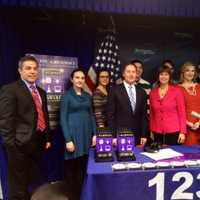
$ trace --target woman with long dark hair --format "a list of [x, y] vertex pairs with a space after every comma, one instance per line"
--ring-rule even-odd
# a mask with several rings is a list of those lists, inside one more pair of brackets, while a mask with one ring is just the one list
[[97, 74], [97, 86], [94, 92], [93, 93], [93, 105], [96, 122], [97, 127], [105, 127], [107, 126], [106, 113], [106, 108], [108, 92], [108, 88], [110, 81], [110, 76], [109, 71], [105, 69], [101, 69]]
[[76, 198], [79, 198], [83, 181], [86, 171], [87, 157], [90, 145], [95, 143], [95, 139], [96, 139], [94, 135], [96, 131], [96, 126], [93, 114], [92, 107], [92, 100], [90, 95], [83, 90], [83, 87], [85, 83], [85, 74], [82, 69], [78, 68], [72, 72], [71, 77], [72, 87], [68, 90], [64, 94], [61, 99], [60, 114], [61, 125], [63, 133], [65, 140], [65, 145], [66, 149], [65, 153], [65, 157], [67, 169], [67, 182], [69, 186], [79, 196]]

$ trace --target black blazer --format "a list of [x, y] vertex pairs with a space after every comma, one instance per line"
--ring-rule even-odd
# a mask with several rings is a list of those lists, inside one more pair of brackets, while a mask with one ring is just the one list
[[136, 85], [136, 104], [135, 111], [133, 112], [131, 107], [131, 103], [125, 87], [123, 83], [118, 85], [117, 85], [110, 90], [108, 98], [107, 109], [107, 116], [108, 126], [113, 129], [115, 130], [115, 135], [118, 128], [126, 128], [130, 129], [134, 132], [136, 141], [136, 145], [140, 143], [140, 138], [142, 137], [146, 137], [147, 131], [147, 127], [148, 123], [147, 118], [147, 97], [145, 92], [141, 87]]
[[[0, 91], [0, 133], [2, 136], [3, 140], [6, 145], [11, 145], [11, 146], [16, 144], [21, 145], [25, 144], [29, 142], [36, 131], [37, 125], [37, 112], [35, 104], [32, 96], [30, 92], [25, 83], [21, 80], [20, 80], [13, 83], [3, 86]], [[47, 127], [45, 130], [46, 133], [40, 133], [46, 136], [47, 142], [49, 139], [49, 120], [48, 116], [47, 103], [46, 93], [42, 88], [37, 87], [39, 93], [42, 101], [42, 106], [45, 117]]]

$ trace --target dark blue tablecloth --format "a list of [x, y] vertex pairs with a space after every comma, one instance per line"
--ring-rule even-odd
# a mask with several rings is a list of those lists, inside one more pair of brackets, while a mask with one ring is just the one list
[[[190, 168], [179, 168], [161, 169], [145, 170], [129, 171], [113, 172], [111, 166], [113, 162], [101, 163], [96, 163], [94, 159], [94, 150], [90, 149], [89, 158], [87, 172], [87, 176], [85, 181], [81, 200], [148, 200], [167, 200], [172, 198], [172, 194], [177, 199], [200, 199], [200, 192], [197, 190], [200, 190], [200, 167]], [[200, 154], [200, 146], [195, 146], [191, 147], [185, 146], [174, 146], [173, 149], [179, 152], [187, 154]], [[136, 162], [144, 163], [152, 160], [140, 154], [143, 149], [135, 148]], [[186, 187], [182, 193], [175, 192], [175, 191], [180, 186]], [[157, 185], [153, 182], [158, 183]]]

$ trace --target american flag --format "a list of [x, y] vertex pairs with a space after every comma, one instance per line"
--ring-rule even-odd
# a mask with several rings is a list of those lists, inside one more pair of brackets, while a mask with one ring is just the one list
[[106, 35], [106, 36], [100, 44], [95, 57], [94, 64], [89, 68], [88, 75], [86, 78], [86, 86], [85, 88], [91, 95], [93, 91], [96, 83], [96, 74], [98, 70], [102, 68], [107, 69], [110, 73], [111, 77], [110, 80], [111, 84], [114, 84], [120, 77], [120, 67], [119, 52], [119, 48], [116, 42], [116, 38], [114, 33], [110, 33]]

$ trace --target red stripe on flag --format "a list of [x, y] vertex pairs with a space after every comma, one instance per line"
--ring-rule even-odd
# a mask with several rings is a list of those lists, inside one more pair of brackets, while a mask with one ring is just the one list
[[89, 89], [93, 92], [95, 88], [95, 85], [92, 81], [88, 75], [86, 78], [86, 83]]

